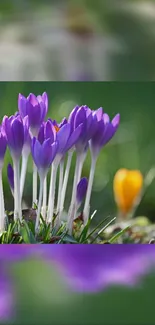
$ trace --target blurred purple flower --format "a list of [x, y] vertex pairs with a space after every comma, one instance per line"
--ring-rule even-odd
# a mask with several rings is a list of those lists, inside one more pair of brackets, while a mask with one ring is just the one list
[[56, 245], [14, 245], [0, 245], [0, 261], [7, 262], [21, 260], [34, 255], [44, 258], [47, 261], [54, 262], [62, 267], [59, 269], [67, 275], [76, 289], [91, 290], [98, 290], [115, 283], [130, 285], [134, 284], [138, 280], [139, 276], [143, 275], [148, 271], [150, 267], [155, 265], [155, 250], [153, 245], [143, 245], [139, 244], [135, 245], [130, 244], [128, 245], [117, 245], [119, 244], [111, 245], [84, 245], [80, 244], [76, 245], [67, 244], [67, 245], [62, 244]]

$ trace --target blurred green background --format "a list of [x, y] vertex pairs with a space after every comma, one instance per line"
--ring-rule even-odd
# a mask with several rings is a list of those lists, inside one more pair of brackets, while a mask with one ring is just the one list
[[155, 35], [154, 31], [155, 25], [155, 4], [154, 0], [60, 0], [9, 0], [0, 2], [0, 80], [58, 80], [56, 81], [65, 80], [128, 80], [154, 80], [155, 74]]
[[56, 269], [53, 265], [47, 265], [43, 262], [33, 260], [25, 262], [17, 263], [9, 270], [14, 277], [15, 292], [17, 299], [16, 303], [17, 313], [17, 318], [15, 324], [19, 324], [23, 325], [28, 324], [55, 324], [59, 325], [100, 324], [111, 325], [116, 324], [138, 325], [155, 324], [154, 303], [155, 277], [153, 273], [145, 277], [138, 285], [134, 287], [112, 286], [98, 293], [77, 293], [69, 289], [61, 274]]
[[[154, 141], [155, 130], [154, 126], [155, 116], [155, 83], [151, 82], [123, 82], [102, 82], [98, 83], [88, 82], [8, 82], [1, 82], [0, 87], [0, 111], [1, 119], [5, 114], [10, 115], [17, 111], [17, 103], [18, 93], [22, 93], [26, 96], [31, 92], [36, 94], [40, 94], [46, 91], [49, 97], [49, 109], [48, 116], [55, 119], [59, 122], [64, 116], [67, 117], [76, 104], [80, 105], [85, 104], [94, 110], [102, 106], [111, 118], [118, 112], [121, 114], [121, 123], [117, 133], [110, 143], [102, 150], [99, 156], [96, 169], [94, 184], [91, 203], [91, 211], [97, 210], [97, 214], [93, 222], [97, 222], [108, 215], [115, 215], [116, 211], [113, 195], [113, 179], [114, 175], [119, 168], [140, 169], [144, 176], [155, 163], [155, 146]], [[137, 211], [137, 215], [145, 215], [155, 222], [155, 181], [149, 188]], [[29, 162], [24, 197], [27, 205], [31, 206], [32, 180], [32, 163], [30, 158]], [[10, 160], [8, 154], [5, 159], [4, 176], [5, 196], [6, 208], [10, 210], [13, 206], [10, 189], [9, 188], [6, 175], [7, 164]], [[75, 159], [73, 160], [65, 206], [67, 210], [70, 201], [70, 196], [72, 189]], [[82, 174], [87, 177], [89, 176], [90, 162], [90, 157], [88, 153]]]

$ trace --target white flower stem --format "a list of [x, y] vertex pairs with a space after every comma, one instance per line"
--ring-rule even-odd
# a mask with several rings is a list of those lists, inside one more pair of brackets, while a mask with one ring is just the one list
[[64, 208], [64, 204], [66, 192], [68, 181], [70, 169], [73, 153], [73, 151], [70, 151], [68, 154], [68, 156], [65, 172], [62, 188], [61, 195], [60, 208], [59, 210], [60, 216]]
[[53, 216], [54, 212], [55, 194], [56, 180], [58, 165], [57, 161], [52, 164], [51, 171], [50, 188], [49, 193], [48, 204], [47, 221], [48, 223], [52, 223]]
[[5, 229], [5, 213], [4, 198], [3, 188], [2, 175], [2, 168], [0, 168], [0, 232], [3, 232]]
[[89, 217], [90, 207], [90, 201], [92, 189], [94, 178], [96, 164], [97, 158], [95, 155], [94, 157], [92, 156], [91, 166], [89, 178], [87, 190], [86, 195], [84, 207], [83, 214], [84, 221], [84, 225], [86, 225]]
[[81, 176], [82, 169], [84, 161], [84, 159], [83, 155], [79, 154], [77, 154], [76, 167], [75, 166], [74, 180], [73, 185], [72, 196], [70, 205], [68, 213], [67, 227], [69, 235], [70, 234], [72, 234], [72, 226], [74, 218], [76, 207], [76, 199], [77, 189], [77, 185]]
[[22, 218], [21, 201], [20, 190], [20, 173], [19, 160], [15, 159], [13, 159], [14, 173], [14, 220], [15, 222], [18, 218], [21, 222]]
[[43, 191], [44, 177], [41, 177], [40, 175], [40, 184], [39, 199], [37, 211], [37, 214], [35, 226], [35, 233], [37, 234], [39, 231], [39, 224], [41, 211], [42, 201], [43, 195]]
[[57, 205], [56, 214], [57, 214], [59, 213], [61, 198], [62, 187], [63, 183], [64, 167], [64, 159], [60, 162], [59, 171], [59, 181], [58, 192]]
[[44, 180], [43, 189], [43, 199], [42, 212], [42, 216], [44, 220], [46, 219], [46, 215], [47, 203], [47, 175]]
[[28, 155], [23, 154], [22, 157], [22, 163], [21, 172], [20, 183], [20, 187], [21, 201], [22, 201], [23, 194], [25, 182], [26, 174], [28, 159]]
[[33, 207], [36, 203], [37, 205], [37, 168], [34, 162], [33, 163], [33, 194], [32, 205]]

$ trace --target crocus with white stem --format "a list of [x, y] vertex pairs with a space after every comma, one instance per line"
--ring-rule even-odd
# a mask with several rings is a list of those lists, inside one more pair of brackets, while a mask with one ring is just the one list
[[[19, 93], [18, 100], [18, 106], [19, 112], [22, 118], [26, 116], [28, 116], [29, 125], [30, 127], [30, 131], [33, 137], [37, 137], [40, 127], [46, 116], [48, 109], [48, 97], [46, 92], [45, 92], [41, 95], [35, 96], [34, 94], [30, 93], [27, 98], [20, 94]], [[33, 166], [33, 198], [32, 200], [35, 205], [37, 202], [37, 169], [34, 163]]]
[[88, 221], [90, 209], [90, 201], [93, 183], [95, 171], [96, 163], [99, 153], [102, 147], [106, 145], [109, 142], [116, 132], [118, 128], [120, 121], [120, 115], [118, 114], [114, 117], [112, 121], [111, 122], [109, 116], [105, 113], [102, 115], [100, 111], [98, 115], [97, 114], [98, 120], [98, 125], [95, 133], [93, 137], [92, 137], [90, 141], [91, 161], [91, 166], [89, 178], [88, 185], [85, 202], [83, 213], [84, 223], [84, 225], [86, 225]]
[[3, 119], [3, 127], [5, 130], [8, 146], [9, 147], [13, 162], [14, 176], [14, 220], [16, 221], [17, 219], [22, 220], [21, 200], [20, 189], [20, 158], [22, 153], [24, 142], [24, 128], [22, 120], [19, 116], [13, 116], [9, 117], [5, 116]]
[[75, 129], [76, 128], [81, 124], [82, 124], [82, 129], [81, 134], [78, 140], [75, 145], [76, 149], [77, 156], [76, 163], [74, 178], [73, 185], [72, 196], [70, 205], [68, 215], [67, 227], [70, 234], [72, 233], [72, 225], [74, 218], [75, 213], [76, 197], [76, 193], [77, 185], [80, 180], [83, 166], [87, 153], [89, 147], [88, 142], [96, 131], [97, 123], [97, 118], [95, 114], [93, 114], [93, 112], [89, 107], [85, 105], [86, 106], [77, 107], [73, 110], [75, 111], [74, 115], [72, 119], [72, 123]]
[[[40, 128], [38, 135], [38, 140], [42, 145], [45, 140], [50, 138], [51, 142], [52, 143], [56, 141], [56, 129], [54, 125], [53, 124], [52, 120], [49, 119], [45, 122], [43, 122]], [[42, 211], [42, 215], [44, 219], [46, 219], [47, 201], [47, 176], [46, 174], [44, 181], [43, 200]], [[51, 175], [52, 173], [52, 167], [51, 169]]]
[[29, 155], [31, 151], [31, 138], [29, 130], [29, 125], [28, 116], [26, 116], [23, 118], [24, 132], [24, 144], [22, 152], [22, 165], [21, 169], [20, 186], [21, 199], [22, 201], [24, 187], [25, 183], [26, 174], [27, 168], [27, 166]]
[[0, 129], [0, 233], [4, 231], [5, 229], [5, 210], [4, 197], [3, 188], [2, 173], [4, 158], [6, 150], [7, 145], [6, 136], [2, 129], [1, 131]]
[[55, 142], [51, 143], [51, 139], [50, 138], [45, 140], [42, 144], [34, 137], [32, 141], [32, 156], [35, 163], [37, 167], [39, 176], [40, 178], [40, 189], [38, 207], [37, 212], [37, 216], [36, 220], [35, 229], [36, 233], [38, 233], [39, 227], [39, 223], [41, 210], [43, 193], [43, 186], [45, 178], [52, 163], [55, 157], [57, 150], [57, 142]]
[[[55, 194], [55, 187], [57, 170], [60, 163], [67, 151], [71, 149], [74, 146], [78, 139], [81, 133], [81, 125], [79, 125], [76, 129], [71, 132], [71, 124], [69, 123], [65, 123], [60, 129], [57, 133], [58, 150], [57, 153], [55, 160], [52, 166], [52, 171], [50, 185], [49, 197], [48, 206], [48, 222], [51, 222], [53, 217], [54, 206]], [[59, 223], [58, 219], [57, 222]], [[58, 218], [59, 220], [59, 215]]]

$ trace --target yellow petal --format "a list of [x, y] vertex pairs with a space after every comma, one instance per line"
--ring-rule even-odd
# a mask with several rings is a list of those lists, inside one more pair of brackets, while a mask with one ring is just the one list
[[138, 170], [132, 170], [124, 169], [125, 168], [118, 170], [114, 177], [113, 186], [114, 194], [116, 203], [121, 212], [126, 213], [130, 211], [134, 204], [141, 191], [143, 184], [143, 177], [140, 171]]

